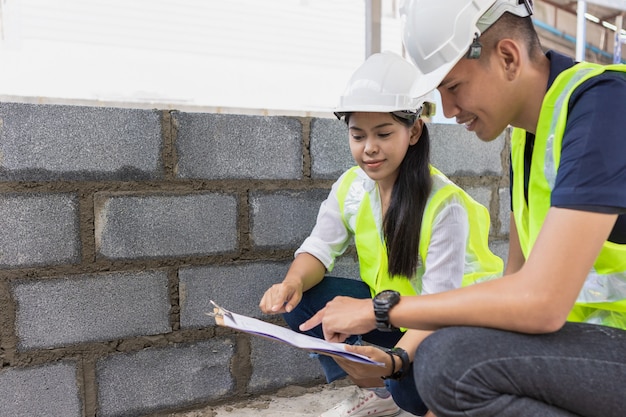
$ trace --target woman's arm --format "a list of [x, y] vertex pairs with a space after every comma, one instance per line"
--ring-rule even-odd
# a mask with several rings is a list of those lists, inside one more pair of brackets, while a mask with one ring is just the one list
[[430, 335], [433, 331], [429, 331], [410, 329], [406, 331], [404, 336], [400, 339], [396, 345], [396, 347], [399, 347], [403, 349], [408, 353], [410, 361], [413, 362], [416, 350], [424, 339]]
[[309, 236], [296, 251], [295, 258], [282, 282], [274, 285], [267, 290], [261, 300], [259, 306], [262, 312], [266, 314], [274, 314], [292, 311], [302, 298], [302, 293], [319, 283], [323, 278], [327, 270], [332, 269], [335, 258], [344, 252], [349, 243], [351, 236], [350, 232], [344, 225], [337, 197], [337, 189], [343, 178], [343, 174], [333, 185], [326, 200], [321, 203], [314, 228]]
[[259, 306], [262, 312], [266, 314], [274, 314], [288, 312], [292, 311], [300, 301], [303, 293], [317, 284], [322, 280], [325, 274], [326, 270], [325, 266], [315, 257], [307, 253], [299, 253], [292, 263], [283, 281], [273, 285], [266, 291], [261, 300]]
[[[482, 326], [529, 333], [542, 333], [556, 331], [563, 325], [583, 286], [585, 279], [617, 219], [617, 215], [588, 212], [551, 207], [532, 252], [522, 268], [516, 273], [497, 279], [442, 293], [413, 297], [402, 297], [401, 301], [389, 311], [390, 321], [394, 326], [428, 330], [454, 325]], [[302, 331], [323, 323], [325, 338], [332, 341], [343, 340], [349, 334], [362, 334], [375, 328], [375, 320], [371, 301], [337, 297], [315, 316], [301, 326]]]

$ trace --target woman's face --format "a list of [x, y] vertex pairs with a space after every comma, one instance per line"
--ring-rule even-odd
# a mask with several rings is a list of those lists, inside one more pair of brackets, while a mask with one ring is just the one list
[[356, 112], [351, 114], [348, 120], [349, 138], [349, 143], [352, 155], [356, 162], [370, 178], [378, 182], [393, 185], [398, 175], [399, 167], [405, 156], [409, 147], [417, 142], [421, 134], [423, 123], [419, 118], [412, 127], [408, 127], [394, 119], [390, 113], [364, 112]]

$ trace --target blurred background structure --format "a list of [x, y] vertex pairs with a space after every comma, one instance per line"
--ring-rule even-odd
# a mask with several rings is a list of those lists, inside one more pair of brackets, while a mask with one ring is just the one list
[[[352, 71], [371, 53], [386, 49], [402, 53], [399, 0], [227, 0], [55, 0], [0, 0], [0, 99], [14, 101], [186, 109], [200, 108], [220, 112], [247, 112], [269, 114], [290, 112], [310, 114], [316, 112], [328, 116]], [[536, 0], [534, 20], [545, 46], [589, 61], [606, 63], [626, 58], [626, 48], [621, 48], [626, 32], [622, 29], [626, 0]], [[433, 121], [442, 122], [439, 115]]]

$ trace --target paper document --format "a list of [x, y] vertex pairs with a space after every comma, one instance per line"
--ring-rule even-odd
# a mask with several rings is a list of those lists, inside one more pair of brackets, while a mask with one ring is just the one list
[[304, 334], [293, 331], [290, 329], [249, 317], [233, 313], [220, 307], [212, 301], [210, 302], [214, 307], [214, 311], [208, 314], [214, 317], [217, 325], [228, 327], [248, 333], [280, 341], [291, 345], [300, 348], [331, 356], [336, 355], [357, 362], [384, 366], [384, 364], [373, 360], [366, 356], [346, 351], [344, 347], [348, 345], [344, 343], [333, 343]]

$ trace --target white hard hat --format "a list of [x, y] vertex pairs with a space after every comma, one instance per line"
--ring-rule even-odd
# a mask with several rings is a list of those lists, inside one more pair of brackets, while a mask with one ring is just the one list
[[505, 13], [509, 12], [521, 17], [526, 17], [532, 15], [532, 0], [405, 0], [400, 11], [403, 27], [403, 41], [408, 54], [420, 71], [427, 75], [430, 82], [428, 85], [423, 85], [423, 89], [435, 89], [450, 70], [468, 51], [473, 40], [481, 34]]
[[434, 102], [432, 90], [416, 95], [416, 90], [423, 76], [417, 68], [408, 61], [396, 53], [385, 51], [385, 52], [372, 54], [353, 74], [350, 79], [335, 111], [335, 115], [339, 118], [347, 113], [354, 112], [386, 112], [409, 111], [417, 114], [425, 101]]

